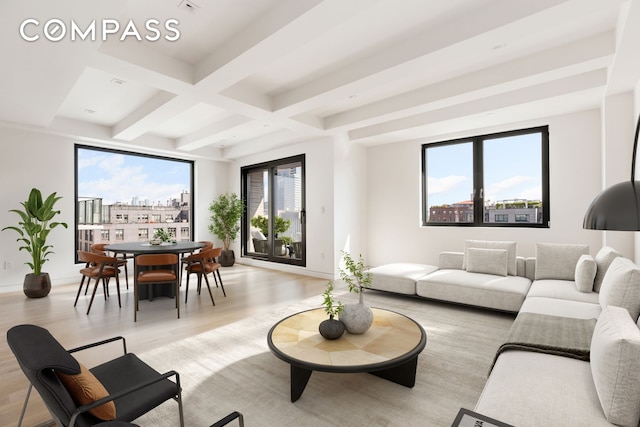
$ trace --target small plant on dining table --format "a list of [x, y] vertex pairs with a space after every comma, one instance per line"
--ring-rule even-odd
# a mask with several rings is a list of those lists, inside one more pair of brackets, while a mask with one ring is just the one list
[[165, 230], [163, 229], [157, 229], [154, 234], [154, 240], [158, 240], [163, 243], [173, 243], [176, 241], [175, 240], [172, 235]]
[[322, 304], [324, 307], [325, 312], [329, 315], [330, 319], [332, 319], [340, 314], [344, 308], [343, 304], [339, 301], [336, 302], [332, 293], [334, 288], [334, 283], [330, 280], [325, 291], [322, 295], [324, 299]]

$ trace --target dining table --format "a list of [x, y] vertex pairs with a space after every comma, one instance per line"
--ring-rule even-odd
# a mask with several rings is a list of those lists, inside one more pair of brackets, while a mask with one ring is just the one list
[[[128, 242], [109, 244], [104, 246], [104, 250], [117, 254], [121, 254], [125, 257], [132, 254], [134, 262], [134, 275], [136, 271], [135, 264], [135, 260], [138, 255], [167, 253], [180, 254], [191, 253], [204, 247], [204, 243], [197, 241], [164, 242], [157, 244], [145, 241], [143, 242]], [[147, 299], [151, 300], [156, 296], [160, 296], [175, 297], [175, 289], [173, 286], [164, 284], [155, 284], [157, 285], [143, 286], [139, 288], [139, 299]]]

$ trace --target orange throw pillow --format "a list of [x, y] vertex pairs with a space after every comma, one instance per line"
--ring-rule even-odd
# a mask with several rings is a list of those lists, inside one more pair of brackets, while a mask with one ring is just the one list
[[[91, 403], [101, 398], [107, 397], [109, 394], [105, 388], [100, 382], [84, 365], [80, 363], [81, 373], [76, 375], [68, 375], [56, 372], [58, 377], [68, 391], [75, 403], [81, 406]], [[116, 418], [116, 408], [114, 402], [111, 401], [90, 410], [89, 412], [96, 417], [103, 420], [112, 420]]]

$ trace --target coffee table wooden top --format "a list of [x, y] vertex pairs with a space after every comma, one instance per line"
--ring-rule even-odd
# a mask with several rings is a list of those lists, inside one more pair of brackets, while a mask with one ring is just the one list
[[346, 332], [338, 340], [326, 340], [319, 334], [318, 327], [320, 322], [328, 318], [322, 307], [295, 314], [282, 320], [272, 327], [268, 336], [269, 347], [276, 356], [290, 364], [317, 371], [338, 372], [369, 372], [373, 370], [401, 364], [417, 356], [426, 346], [426, 333], [418, 323], [406, 316], [384, 309], [372, 308], [374, 319], [371, 327], [365, 334], [353, 335]]

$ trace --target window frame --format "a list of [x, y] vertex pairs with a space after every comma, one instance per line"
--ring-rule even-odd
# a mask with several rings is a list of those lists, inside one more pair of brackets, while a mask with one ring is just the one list
[[[80, 231], [86, 231], [93, 232], [93, 230], [80, 230], [78, 198], [79, 184], [78, 162], [79, 150], [88, 150], [107, 153], [150, 158], [165, 161], [170, 161], [189, 165], [189, 186], [190, 228], [189, 226], [190, 234], [189, 239], [194, 240], [193, 232], [196, 219], [195, 199], [196, 201], [195, 188], [195, 162], [191, 160], [131, 151], [75, 143], [74, 146], [74, 180], [75, 206], [75, 222], [74, 224], [77, 236]], [[113, 242], [121, 242], [125, 241], [125, 229], [116, 227], [117, 225], [134, 224], [142, 224], [142, 223], [129, 221], [129, 214], [122, 213], [122, 218], [115, 218], [112, 224], [109, 220], [107, 223], [114, 227]], [[75, 241], [75, 263], [79, 262], [77, 256], [77, 250], [86, 248], [80, 248], [80, 239], [78, 235]], [[136, 228], [136, 236], [129, 239], [128, 241], [139, 241], [139, 232]], [[81, 240], [90, 240], [87, 237]], [[130, 231], [134, 230], [133, 225]], [[149, 223], [148, 219], [145, 223]]]
[[241, 219], [241, 256], [244, 257], [277, 263], [294, 265], [302, 267], [306, 267], [307, 244], [306, 219], [306, 154], [300, 154], [287, 157], [245, 166], [241, 167], [241, 198], [245, 203], [249, 203], [249, 182], [247, 178], [252, 171], [263, 169], [268, 170], [267, 178], [269, 191], [268, 196], [269, 219], [270, 227], [272, 226], [273, 210], [276, 206], [274, 188], [274, 171], [281, 165], [293, 163], [300, 163], [301, 169], [301, 210], [300, 215], [302, 234], [302, 253], [301, 258], [292, 258], [256, 252], [250, 252], [246, 244], [250, 227], [248, 223], [248, 212], [246, 208]]
[[[431, 226], [488, 227], [519, 228], [550, 228], [549, 153], [549, 125], [541, 126], [474, 136], [422, 144], [421, 148], [422, 182], [422, 203], [421, 212], [422, 226], [427, 227]], [[541, 140], [541, 151], [542, 223], [534, 223], [512, 222], [510, 223], [484, 221], [484, 178], [483, 141], [539, 133]], [[473, 222], [429, 222], [428, 189], [427, 150], [431, 147], [438, 147], [472, 142], [473, 208]]]

